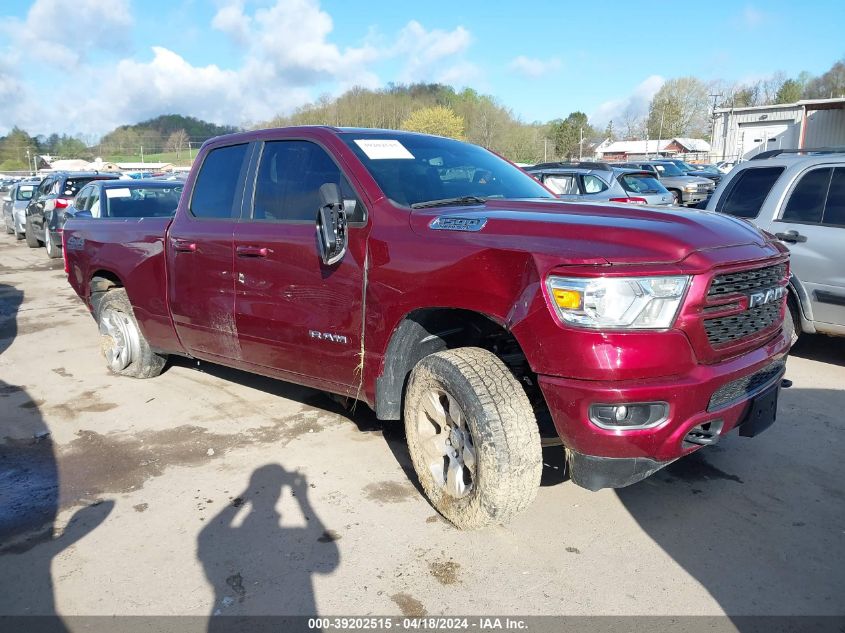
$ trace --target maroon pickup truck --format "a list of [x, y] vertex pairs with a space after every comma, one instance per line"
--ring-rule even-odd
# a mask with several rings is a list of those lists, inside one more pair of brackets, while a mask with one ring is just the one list
[[450, 139], [385, 130], [307, 127], [256, 131], [212, 139], [200, 151], [173, 218], [70, 220], [62, 238], [69, 281], [98, 322], [108, 367], [116, 374], [148, 379], [162, 372], [168, 353], [197, 358], [309, 386], [370, 405], [381, 420], [404, 420], [410, 455], [422, 486], [434, 507], [459, 528], [506, 522], [532, 502], [540, 482], [543, 444], [563, 443], [570, 480], [591, 490], [630, 485], [738, 427], [741, 435], [752, 436], [772, 424], [789, 344], [782, 327], [789, 256], [780, 244], [742, 220], [710, 213], [562, 201], [521, 170], [485, 149]]

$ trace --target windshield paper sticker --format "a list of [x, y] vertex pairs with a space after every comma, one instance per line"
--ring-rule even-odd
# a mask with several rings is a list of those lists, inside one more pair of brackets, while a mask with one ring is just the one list
[[368, 158], [373, 160], [394, 159], [414, 159], [414, 156], [397, 140], [384, 140], [362, 139], [353, 141], [364, 151]]
[[112, 189], [108, 187], [105, 191], [107, 198], [126, 198], [131, 197], [131, 193], [129, 188], [116, 188]]

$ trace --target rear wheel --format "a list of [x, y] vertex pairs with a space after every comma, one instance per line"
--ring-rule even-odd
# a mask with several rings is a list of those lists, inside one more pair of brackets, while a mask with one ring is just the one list
[[536, 496], [542, 469], [541, 442], [534, 413], [523, 388], [501, 360], [488, 351], [478, 348], [459, 348], [430, 355], [421, 360], [411, 373], [406, 393], [404, 417], [410, 455], [421, 484], [432, 505], [455, 526], [464, 529], [474, 529], [507, 522], [528, 507]]
[[61, 257], [61, 250], [59, 246], [55, 243], [54, 239], [51, 234], [49, 229], [45, 225], [44, 241], [46, 252], [48, 257], [53, 259]]
[[123, 288], [109, 290], [98, 303], [96, 311], [101, 339], [101, 350], [111, 373], [138, 378], [151, 378], [159, 375], [164, 367], [167, 356], [153, 352], [139, 328], [127, 295]]
[[25, 237], [27, 245], [31, 248], [37, 248], [43, 245], [41, 242], [36, 236], [34, 227], [33, 227], [30, 219], [27, 219], [25, 226]]

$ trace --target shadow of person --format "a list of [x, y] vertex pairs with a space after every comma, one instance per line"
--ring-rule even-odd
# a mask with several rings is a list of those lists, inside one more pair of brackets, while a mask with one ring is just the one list
[[[731, 433], [716, 444], [677, 461], [643, 482], [615, 491], [620, 500], [645, 533], [708, 591], [739, 631], [757, 630], [761, 616], [842, 616], [844, 605], [841, 591], [845, 584], [845, 542], [842, 538], [845, 469], [839, 444], [845, 428], [841, 413], [845, 408], [845, 390], [790, 388], [782, 391], [778, 421], [769, 429], [750, 440]], [[667, 592], [680, 590], [673, 578]]]
[[312, 580], [312, 574], [332, 572], [339, 564], [338, 535], [325, 527], [309, 502], [307, 479], [299, 473], [286, 471], [280, 464], [267, 464], [254, 471], [246, 490], [208, 523], [199, 534], [197, 554], [215, 594], [208, 631], [231, 631], [231, 616], [279, 615], [292, 616], [315, 616], [317, 611]]
[[[3, 589], [0, 593], [0, 616], [23, 616], [34, 615], [57, 616], [51, 568], [53, 559], [61, 552], [74, 544], [102, 523], [112, 510], [113, 502], [98, 503], [78, 510], [62, 530], [56, 523], [60, 503], [59, 476], [55, 448], [48, 428], [37, 405], [22, 386], [0, 381], [0, 567], [3, 571]], [[5, 353], [17, 335], [17, 314], [24, 294], [12, 285], [0, 284], [0, 354]], [[51, 631], [64, 631], [61, 621], [57, 619], [49, 623]]]

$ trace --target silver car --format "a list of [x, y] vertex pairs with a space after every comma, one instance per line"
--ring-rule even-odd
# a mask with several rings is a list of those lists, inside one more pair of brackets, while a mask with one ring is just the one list
[[674, 196], [675, 204], [689, 206], [694, 206], [706, 200], [716, 188], [716, 184], [711, 179], [687, 175], [680, 169], [675, 164], [656, 161], [634, 161], [620, 164], [621, 167], [636, 168], [654, 173], [660, 181], [670, 192]]
[[542, 182], [560, 198], [565, 200], [602, 201], [655, 205], [671, 205], [673, 200], [671, 193], [651, 174], [642, 170], [617, 168], [605, 163], [579, 162], [581, 163], [546, 163], [526, 168], [527, 172]]
[[7, 234], [15, 234], [16, 239], [20, 240], [24, 239], [25, 233], [25, 210], [34, 192], [38, 186], [38, 180], [25, 180], [12, 185], [2, 200], [3, 218]]
[[795, 338], [799, 332], [845, 335], [845, 152], [774, 150], [759, 155], [734, 167], [722, 182], [707, 205], [707, 209], [747, 219], [780, 239], [791, 252], [791, 276], [787, 298], [787, 326], [794, 328]]

